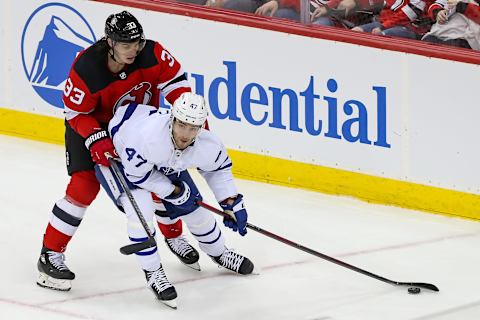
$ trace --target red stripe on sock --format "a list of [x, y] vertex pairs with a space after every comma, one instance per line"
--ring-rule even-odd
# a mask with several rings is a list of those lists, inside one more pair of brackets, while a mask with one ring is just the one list
[[51, 250], [58, 252], [64, 252], [69, 242], [72, 237], [65, 234], [57, 230], [49, 223], [45, 232], [43, 242], [44, 246]]

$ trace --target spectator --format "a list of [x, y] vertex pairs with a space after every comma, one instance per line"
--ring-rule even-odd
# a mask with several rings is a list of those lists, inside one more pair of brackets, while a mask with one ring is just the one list
[[430, 6], [428, 10], [429, 16], [436, 22], [431, 29], [421, 40], [429, 42], [455, 46], [476, 50], [480, 50], [480, 0], [473, 1], [446, 0], [438, 0]]
[[432, 0], [403, 0], [405, 1], [386, 0], [385, 7], [380, 11], [379, 20], [352, 28], [353, 31], [368, 32], [377, 35], [382, 35], [414, 39], [418, 39], [429, 30], [430, 24], [430, 19], [426, 16], [426, 11]]
[[[369, 20], [373, 17], [374, 9], [379, 5], [383, 6], [383, 0], [331, 0], [325, 3], [315, 0], [310, 0], [311, 23], [316, 25], [335, 26], [350, 28], [355, 25], [357, 25], [359, 20], [363, 22], [366, 16]], [[256, 13], [262, 15], [266, 15], [300, 21], [300, 4], [299, 0], [281, 0], [277, 1], [271, 1], [266, 3], [259, 8]], [[358, 14], [360, 10], [362, 14]]]
[[[256, 10], [255, 14], [266, 16], [272, 16], [280, 18], [288, 19], [296, 21], [300, 21], [300, 0], [273, 0], [271, 1], [267, 1]], [[315, 10], [320, 7], [323, 7], [323, 2], [317, 0], [310, 0], [310, 10], [311, 16]], [[312, 23], [318, 24], [317, 23], [312, 15]]]
[[276, 0], [269, 0], [271, 1], [265, 0], [207, 0], [206, 6], [220, 7], [225, 9], [244, 12], [251, 13], [256, 13], [257, 9], [263, 5], [268, 2], [276, 2]]
[[383, 0], [331, 0], [315, 9], [312, 14], [312, 23], [315, 24], [330, 26], [336, 26], [348, 28], [351, 28], [357, 25], [364, 24], [371, 22], [376, 14], [383, 8], [384, 2]]

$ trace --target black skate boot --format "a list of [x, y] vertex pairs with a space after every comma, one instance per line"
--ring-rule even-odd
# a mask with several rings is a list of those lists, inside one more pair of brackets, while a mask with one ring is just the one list
[[162, 266], [160, 264], [160, 268], [155, 271], [148, 271], [144, 270], [147, 281], [147, 287], [151, 289], [157, 298], [162, 302], [168, 306], [175, 309], [177, 308], [176, 300], [177, 296], [177, 292], [173, 286], [169, 281], [166, 276]]
[[189, 244], [183, 236], [178, 237], [169, 239], [164, 239], [167, 245], [171, 252], [177, 256], [182, 263], [191, 268], [200, 271], [200, 267], [198, 262], [199, 258], [199, 254], [197, 250]]
[[65, 261], [65, 257], [63, 253], [52, 251], [45, 247], [43, 247], [37, 265], [39, 272], [39, 276], [37, 282], [39, 286], [56, 290], [67, 291], [71, 289], [71, 280], [75, 279], [75, 274], [71, 272], [64, 262]]
[[221, 256], [217, 257], [211, 257], [214, 262], [223, 267], [237, 273], [244, 275], [251, 274], [254, 269], [254, 264], [247, 258], [229, 249], [226, 249]]

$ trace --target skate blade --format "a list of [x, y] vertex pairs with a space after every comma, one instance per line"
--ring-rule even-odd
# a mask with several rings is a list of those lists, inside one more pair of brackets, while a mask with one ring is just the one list
[[254, 266], [254, 268], [251, 273], [245, 274], [240, 274], [240, 275], [249, 277], [252, 276], [256, 276], [260, 275], [261, 271], [261, 268], [260, 268], [256, 266]]
[[65, 279], [58, 279], [51, 277], [44, 273], [40, 272], [37, 280], [37, 284], [41, 287], [50, 289], [54, 290], [65, 291], [69, 291], [71, 288], [71, 280]]
[[201, 270], [200, 266], [198, 262], [197, 262], [190, 264], [182, 263], [186, 266], [192, 269], [199, 271], [201, 271]]
[[217, 264], [217, 268], [220, 269], [227, 270], [227, 271], [232, 273], [235, 274], [242, 276], [255, 276], [260, 275], [260, 273], [261, 269], [254, 266], [254, 268], [251, 273], [245, 274], [241, 274], [238, 272], [234, 271], [222, 266]]
[[160, 300], [162, 303], [171, 308], [176, 310], [177, 309], [177, 305], [176, 298], [175, 299], [169, 300]]
[[260, 275], [262, 270], [261, 269], [260, 267], [254, 266], [254, 268], [252, 272], [251, 271], [250, 275], [254, 275], [256, 276]]

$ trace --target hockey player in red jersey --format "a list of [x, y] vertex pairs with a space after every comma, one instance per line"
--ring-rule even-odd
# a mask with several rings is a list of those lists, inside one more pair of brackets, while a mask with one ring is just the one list
[[378, 20], [373, 22], [357, 26], [351, 29], [353, 31], [368, 32], [377, 35], [381, 35], [413, 39], [418, 39], [429, 30], [432, 21], [427, 16], [427, 11], [428, 7], [434, 0], [386, 0], [384, 8], [380, 12]]
[[[160, 91], [171, 105], [182, 93], [192, 91], [180, 64], [160, 43], [145, 39], [142, 27], [135, 17], [126, 11], [108, 16], [105, 26], [105, 37], [80, 53], [74, 62], [65, 85], [63, 101], [65, 105], [66, 127], [65, 137], [67, 170], [71, 178], [66, 190], [66, 195], [55, 203], [44, 236], [41, 254], [37, 264], [39, 272], [38, 285], [57, 290], [70, 290], [75, 275], [65, 264], [65, 257], [63, 253], [81, 222], [87, 208], [97, 196], [100, 186], [95, 176], [94, 164], [110, 165], [106, 155], [116, 155], [112, 141], [105, 130], [117, 107], [133, 102], [158, 106]], [[169, 249], [184, 263], [198, 270], [198, 252], [182, 237], [182, 220], [170, 225], [158, 223]], [[163, 205], [156, 198], [155, 202], [160, 210]]]

